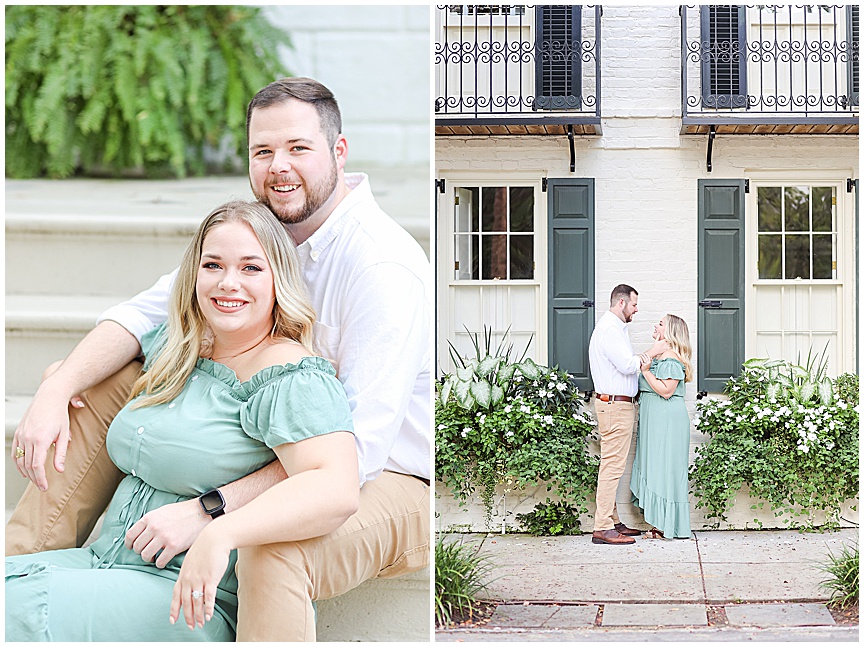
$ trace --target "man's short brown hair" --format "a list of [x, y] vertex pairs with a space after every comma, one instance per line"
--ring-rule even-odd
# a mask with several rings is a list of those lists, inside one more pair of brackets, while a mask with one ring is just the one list
[[313, 105], [319, 115], [321, 129], [332, 149], [342, 129], [341, 114], [336, 100], [331, 91], [319, 82], [307, 77], [291, 77], [274, 81], [259, 91], [250, 102], [247, 109], [246, 122], [247, 142], [249, 137], [249, 127], [252, 113], [255, 108], [266, 108], [292, 99]]
[[628, 304], [631, 300], [631, 294], [636, 294], [638, 297], [638, 292], [632, 287], [626, 284], [618, 284], [612, 291], [610, 299], [610, 307], [614, 307], [617, 301], [623, 298]]

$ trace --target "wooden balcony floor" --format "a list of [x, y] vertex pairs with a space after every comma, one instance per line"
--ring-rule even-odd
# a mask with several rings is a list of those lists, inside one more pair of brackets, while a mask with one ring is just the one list
[[[538, 136], [547, 135], [567, 135], [567, 125], [555, 124], [500, 124], [498, 125], [436, 125], [435, 130], [436, 136], [493, 136], [526, 135]], [[578, 136], [585, 135], [598, 135], [594, 124], [573, 124], [573, 133]]]
[[[740, 134], [744, 135], [757, 134], [794, 134], [859, 135], [859, 124], [850, 124], [716, 124], [715, 129], [716, 135]], [[710, 126], [701, 124], [684, 124], [680, 133], [690, 135], [707, 135], [710, 131]]]

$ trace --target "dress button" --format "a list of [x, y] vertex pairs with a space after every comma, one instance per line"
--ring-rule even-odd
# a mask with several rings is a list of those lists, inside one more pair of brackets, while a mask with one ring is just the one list
[[176, 403], [171, 402], [173, 403], [169, 404], [168, 408], [171, 409], [169, 408], [174, 408]]
[[137, 474], [135, 469], [133, 469], [131, 470], [131, 474], [133, 477], [137, 477]]
[[192, 381], [194, 381], [198, 379], [198, 377], [199, 376], [195, 375], [191, 377]]
[[144, 427], [139, 427], [137, 430], [137, 434], [140, 435], [144, 432]]
[[116, 537], [113, 539], [113, 543], [115, 543], [120, 540], [120, 537]]

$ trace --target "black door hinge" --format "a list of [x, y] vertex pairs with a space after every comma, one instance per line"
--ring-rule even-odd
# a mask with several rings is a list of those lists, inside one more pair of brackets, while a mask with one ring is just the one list
[[846, 187], [847, 193], [852, 193], [854, 188], [856, 191], [858, 182], [857, 179], [847, 178]]
[[750, 184], [749, 179], [745, 179], [744, 182], [744, 186], [745, 194], [749, 194], [750, 190]]
[[543, 177], [541, 181], [542, 183], [542, 192], [547, 192], [548, 184], [548, 179], [549, 178]]
[[443, 194], [445, 193], [445, 189], [446, 183], [445, 179], [441, 179], [439, 180], [435, 180], [435, 186], [439, 193]]

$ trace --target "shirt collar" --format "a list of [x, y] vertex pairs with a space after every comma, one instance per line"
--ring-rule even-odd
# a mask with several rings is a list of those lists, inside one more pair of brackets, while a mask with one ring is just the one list
[[324, 222], [308, 239], [298, 246], [298, 250], [306, 250], [311, 260], [316, 261], [320, 255], [337, 236], [346, 224], [346, 216], [349, 211], [360, 202], [372, 197], [370, 182], [367, 175], [363, 173], [345, 173], [344, 180], [350, 191], [334, 209]]
[[616, 315], [609, 310], [605, 313], [610, 317], [612, 321], [618, 328], [622, 330], [626, 330], [626, 326], [627, 324], [623, 321]]

